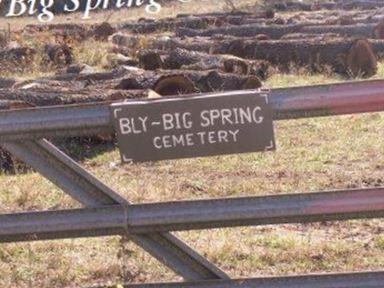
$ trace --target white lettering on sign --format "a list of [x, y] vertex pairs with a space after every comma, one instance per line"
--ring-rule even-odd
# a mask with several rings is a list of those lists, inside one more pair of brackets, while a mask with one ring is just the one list
[[134, 162], [184, 158], [260, 151], [270, 151], [275, 149], [275, 143], [273, 129], [273, 116], [271, 108], [268, 104], [266, 95], [253, 91], [242, 91], [238, 93], [208, 96], [195, 96], [188, 98], [179, 98], [161, 99], [153, 101], [134, 101], [127, 103], [121, 103], [113, 104], [111, 114], [115, 121], [120, 150], [123, 162], [127, 162], [125, 158], [130, 159]]
[[261, 107], [257, 106], [252, 108], [248, 107], [244, 108], [220, 109], [205, 110], [201, 112], [201, 126], [204, 127], [214, 126], [218, 124], [225, 125], [251, 124], [253, 123], [258, 124], [262, 123], [263, 117], [258, 115], [261, 111]]
[[180, 146], [184, 147], [189, 146], [193, 146], [194, 144], [194, 139], [193, 141], [194, 134], [192, 133], [186, 133], [188, 134], [174, 135], [167, 135], [154, 137], [153, 142], [155, 149], [171, 148]]
[[173, 129], [188, 129], [192, 128], [193, 123], [191, 120], [191, 113], [187, 112], [185, 113], [163, 114], [162, 117], [163, 124], [164, 130], [165, 131]]
[[156, 149], [168, 149], [178, 147], [186, 147], [193, 146], [196, 144], [207, 145], [205, 144], [226, 143], [236, 143], [238, 139], [237, 137], [240, 130], [220, 130], [218, 131], [204, 131], [193, 133], [182, 134], [176, 135], [171, 135], [157, 136], [153, 138], [153, 144]]
[[[187, 112], [181, 113], [165, 113], [150, 121], [149, 116], [142, 116], [126, 118], [121, 118], [118, 120], [120, 131], [122, 135], [146, 133], [151, 126], [161, 126], [164, 131], [172, 131], [184, 129], [191, 129], [194, 124], [192, 118], [192, 113]], [[194, 146], [196, 144], [205, 145], [219, 143], [236, 143], [238, 140], [239, 129], [234, 130], [226, 130], [204, 131], [182, 134], [172, 134], [153, 137], [153, 146], [157, 149], [171, 149], [179, 146], [184, 147]], [[198, 125], [202, 128], [221, 126], [252, 124], [261, 124], [264, 119], [260, 114], [261, 110], [260, 106], [251, 107], [224, 109], [214, 109], [201, 111]]]
[[134, 134], [139, 134], [143, 132], [147, 132], [147, 123], [148, 117], [139, 117], [137, 118], [120, 118], [119, 121], [119, 125], [121, 133], [124, 135], [133, 133]]

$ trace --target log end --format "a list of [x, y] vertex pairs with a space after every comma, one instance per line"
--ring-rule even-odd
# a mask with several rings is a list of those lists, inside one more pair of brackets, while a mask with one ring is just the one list
[[139, 61], [139, 67], [144, 69], [147, 70], [155, 70], [164, 68], [164, 64], [162, 59], [161, 58], [160, 54], [154, 51], [145, 51], [141, 53], [140, 53], [138, 57]]
[[164, 76], [158, 79], [153, 88], [154, 91], [162, 96], [167, 96], [178, 95], [189, 94], [197, 92], [197, 90], [194, 84], [190, 79], [185, 76], [181, 75], [171, 75], [169, 76]]
[[384, 21], [380, 21], [376, 26], [374, 29], [374, 35], [376, 39], [384, 39]]
[[243, 89], [257, 89], [262, 87], [262, 83], [260, 79], [257, 77], [252, 75], [252, 76], [247, 77], [247, 78], [243, 85]]
[[109, 36], [113, 35], [116, 31], [116, 30], [111, 24], [107, 22], [103, 22], [103, 23], [94, 26], [92, 30], [92, 34], [95, 39], [99, 41], [107, 41], [109, 37]]
[[72, 64], [73, 60], [73, 57], [72, 50], [67, 44], [59, 45], [46, 44], [44, 48], [46, 55], [45, 61], [48, 63], [52, 63], [53, 65], [60, 66], [66, 66]]
[[349, 51], [346, 57], [346, 67], [348, 74], [353, 77], [361, 77], [366, 78], [374, 76], [377, 72], [378, 69], [377, 58], [373, 51], [371, 46], [367, 39], [360, 39], [355, 42], [352, 47]]

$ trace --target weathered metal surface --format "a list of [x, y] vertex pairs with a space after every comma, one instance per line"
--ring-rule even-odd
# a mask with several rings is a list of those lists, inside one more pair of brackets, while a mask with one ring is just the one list
[[56, 235], [58, 238], [109, 235], [115, 235], [125, 231], [130, 234], [199, 229], [242, 226], [293, 223], [300, 223], [384, 217], [384, 188], [364, 189], [336, 191], [313, 193], [270, 196], [189, 201], [171, 202], [148, 204], [135, 204], [128, 207], [120, 205], [113, 205], [98, 208], [24, 213], [4, 215], [0, 215], [0, 242], [31, 240], [33, 235], [35, 240], [50, 239]]
[[176, 97], [167, 99], [136, 101], [113, 104], [111, 108], [111, 113], [115, 123], [122, 162], [137, 162], [219, 155], [251, 152], [270, 151], [275, 149], [275, 143], [271, 109], [268, 103], [268, 93], [256, 93], [252, 91], [242, 91], [215, 96]]
[[346, 83], [321, 85], [315, 86], [308, 86], [289, 88], [284, 88], [271, 90], [270, 101], [275, 113], [275, 119], [281, 120], [299, 118], [309, 118], [319, 116], [331, 116], [384, 111], [384, 80], [374, 80], [372, 81], [348, 82]]
[[[269, 101], [273, 111], [273, 116], [275, 120], [313, 117], [384, 111], [384, 80], [379, 80], [346, 83], [278, 89], [272, 89], [270, 92]], [[109, 104], [91, 104], [75, 106], [60, 106], [54, 107], [0, 112], [0, 133], [2, 141], [7, 141], [21, 139], [32, 139], [81, 135], [90, 135], [100, 133], [112, 133], [114, 129], [109, 113]], [[224, 93], [217, 93], [216, 96]]]

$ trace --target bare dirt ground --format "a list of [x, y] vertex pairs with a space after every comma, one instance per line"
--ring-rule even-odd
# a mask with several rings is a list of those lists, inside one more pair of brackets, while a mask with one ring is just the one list
[[[236, 155], [120, 166], [118, 151], [113, 149], [85, 159], [82, 164], [103, 181], [134, 203], [177, 200], [184, 200], [310, 192], [335, 189], [382, 186], [384, 181], [384, 157], [383, 150], [384, 128], [384, 113], [284, 121], [276, 122], [277, 151], [273, 153]], [[233, 277], [248, 277], [266, 275], [281, 275], [320, 272], [334, 272], [384, 269], [384, 223], [382, 219], [298, 225], [284, 225], [210, 230], [176, 233], [185, 241]], [[107, 283], [173, 281], [181, 279], [130, 242], [119, 237], [96, 238], [9, 244], [0, 244], [0, 287], [73, 287]], [[79, 206], [52, 184], [34, 172], [14, 175], [0, 174], [0, 213], [23, 211], [72, 208]], [[268, 88], [329, 83], [344, 81], [344, 77], [334, 74], [322, 74], [296, 70], [295, 73], [276, 72], [262, 83]], [[102, 71], [107, 44], [88, 40], [75, 48], [75, 58]], [[211, 1], [193, 1], [189, 3], [165, 7], [162, 14], [156, 17], [172, 16], [182, 12], [207, 12], [228, 9], [227, 4], [213, 5]], [[92, 21], [103, 21], [105, 16], [115, 23], [122, 19], [144, 16], [127, 11], [122, 14], [101, 14]], [[42, 71], [38, 68], [26, 73], [3, 75], [27, 79], [51, 75], [53, 71]], [[12, 27], [19, 27], [36, 21], [32, 19], [11, 20]], [[77, 15], [57, 17], [58, 22], [77, 22]], [[380, 61], [375, 79], [384, 77], [384, 66]], [[85, 147], [78, 147], [74, 154], [87, 154]], [[245, 1], [244, 5], [250, 5], [254, 1]]]

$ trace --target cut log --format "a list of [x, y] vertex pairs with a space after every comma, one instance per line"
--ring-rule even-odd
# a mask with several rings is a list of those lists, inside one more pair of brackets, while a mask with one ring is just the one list
[[71, 73], [75, 74], [88, 73], [94, 73], [94, 69], [90, 66], [86, 64], [78, 63], [80, 64], [74, 64], [62, 69], [58, 71], [58, 75], [62, 74]]
[[307, 3], [304, 3], [300, 1], [288, 1], [284, 2], [276, 3], [274, 6], [275, 9], [279, 11], [311, 11], [312, 9], [312, 5]]
[[[273, 19], [275, 15], [275, 11], [272, 9], [267, 9], [254, 14], [250, 13], [219, 13], [197, 14], [191, 15], [185, 14], [178, 17], [182, 19], [186, 17], [196, 17], [202, 19], [210, 25], [220, 27], [227, 24], [234, 25], [241, 25], [255, 23], [265, 23], [265, 19]], [[187, 28], [194, 28], [192, 27], [184, 27]]]
[[[167, 43], [161, 42], [162, 48], [172, 54], [172, 50], [179, 48], [185, 50], [201, 52], [209, 54], [228, 54], [247, 59], [253, 59], [266, 60], [273, 65], [277, 65], [287, 70], [291, 64], [296, 64], [307, 67], [312, 71], [318, 71], [308, 64], [314, 62], [320, 64], [321, 70], [331, 62], [337, 59], [337, 54], [343, 53], [350, 48], [356, 40], [355, 38], [340, 38], [331, 33], [331, 34], [320, 35], [319, 37], [306, 39], [304, 36], [299, 38], [288, 40], [277, 40], [255, 41], [253, 37], [249, 37], [239, 38], [231, 36], [214, 37], [210, 38], [204, 37], [194, 37], [182, 39], [177, 38], [173, 39], [169, 39]], [[370, 39], [373, 51], [376, 56], [381, 59], [384, 55], [384, 41], [378, 40]], [[326, 61], [322, 65], [320, 59], [316, 60], [318, 55], [324, 55]], [[151, 45], [156, 46], [156, 40], [151, 38]], [[325, 53], [329, 53], [330, 57], [325, 57]], [[326, 51], [324, 54], [320, 50]], [[317, 34], [313, 34], [309, 36], [314, 36]], [[254, 52], [258, 49], [258, 53]]]
[[20, 81], [18, 82], [12, 86], [13, 89], [28, 90], [33, 90], [35, 89], [40, 90], [53, 91], [78, 90], [84, 89], [86, 87], [86, 83], [84, 82], [77, 82], [63, 81], [49, 80], [42, 78], [43, 79], [39, 79]]
[[[230, 49], [232, 54], [241, 57], [243, 54], [243, 48], [240, 47], [244, 40], [254, 40], [258, 37], [242, 37], [240, 38], [232, 36], [222, 35], [217, 35], [212, 37], [191, 37], [183, 38], [157, 37], [149, 36], [145, 38], [145, 47], [149, 50], [156, 50], [171, 51], [177, 48], [194, 51], [209, 53], [225, 54]], [[143, 38], [133, 35], [119, 33], [114, 35], [111, 40], [117, 46], [112, 50], [116, 53], [120, 53], [124, 55], [131, 55], [133, 50], [138, 49], [142, 44]], [[265, 39], [266, 35], [261, 35]]]
[[[347, 74], [354, 77], [360, 76], [369, 77], [376, 73], [377, 67], [377, 62], [374, 51], [384, 44], [382, 43], [376, 43], [376, 47], [372, 48], [371, 44], [366, 40], [345, 39], [341, 38], [336, 38], [325, 41], [315, 39], [293, 40], [286, 41], [280, 40], [271, 41], [251, 42], [246, 43], [247, 58], [268, 60], [271, 63], [282, 68], [288, 72], [292, 65], [309, 68], [312, 71], [318, 72], [330, 67], [337, 73]], [[358, 74], [354, 73], [359, 70]], [[359, 59], [353, 58], [358, 57]]]
[[136, 98], [142, 98], [147, 96], [147, 92], [143, 90], [138, 91], [114, 90], [80, 89], [82, 90], [74, 89], [69, 89], [55, 88], [47, 89], [47, 87], [43, 87], [36, 85], [38, 86], [32, 86], [27, 89], [0, 89], [0, 100], [17, 101], [19, 102], [9, 102], [15, 104], [20, 102], [31, 106], [45, 106], [60, 105], [75, 104], [106, 101], [112, 101]]
[[140, 52], [138, 56], [139, 62], [139, 67], [140, 67], [146, 70], [155, 70], [164, 68], [164, 64], [159, 52], [155, 51], [145, 50]]
[[70, 73], [52, 76], [50, 77], [46, 77], [39, 80], [46, 80], [67, 81], [81, 81], [86, 82], [90, 84], [94, 82], [101, 81], [106, 81], [108, 80], [120, 78], [130, 72], [130, 70], [124, 67], [119, 67], [119, 68], [106, 72], [84, 73], [79, 74], [77, 73]]
[[322, 9], [335, 10], [337, 6], [337, 3], [333, 2], [316, 2], [312, 5], [311, 10], [313, 11], [317, 11]]
[[372, 48], [369, 42], [365, 40], [357, 40], [351, 48], [346, 55], [346, 59], [344, 63], [348, 74], [349, 74], [353, 77], [357, 77], [357, 76], [366, 78], [373, 76], [377, 73], [377, 59], [375, 55], [372, 50]]
[[82, 24], [74, 24], [66, 23], [64, 24], [50, 24], [40, 25], [42, 24], [36, 25], [26, 25], [24, 29], [23, 28], [23, 33], [29, 35], [39, 33], [49, 32], [56, 37], [61, 37], [65, 44], [68, 39], [79, 41], [83, 41], [90, 37], [92, 33], [90, 33], [89, 26]]
[[377, 24], [374, 28], [374, 35], [376, 39], [384, 39], [384, 20], [381, 20], [383, 21], [379, 21], [381, 22]]
[[376, 24], [357, 24], [355, 25], [328, 25], [312, 26], [308, 26], [304, 27], [299, 31], [302, 33], [320, 34], [329, 33], [333, 33], [338, 34], [342, 36], [352, 37], [356, 37], [373, 38], [374, 33], [373, 32], [375, 28]]
[[[210, 50], [213, 44], [213, 40], [206, 37], [198, 37], [182, 39], [178, 38], [162, 37], [153, 37], [149, 36], [145, 39], [146, 47], [147, 49], [156, 50], [172, 51], [174, 49], [179, 48], [196, 51], [203, 51], [209, 53]], [[133, 50], [140, 46], [141, 38], [135, 35], [121, 34], [119, 33], [112, 36], [112, 41], [116, 46], [113, 50], [114, 52], [123, 54], [124, 55], [131, 55]]]
[[0, 110], [8, 110], [23, 109], [28, 108], [35, 107], [35, 105], [29, 104], [23, 101], [13, 100], [0, 100]]
[[380, 1], [369, 0], [365, 0], [363, 1], [352, 1], [348, 3], [340, 3], [338, 6], [338, 8], [345, 10], [359, 9], [364, 10], [371, 10], [384, 7], [384, 2], [380, 0]]
[[317, 34], [319, 33], [290, 33], [292, 34], [287, 34], [281, 37], [281, 40], [285, 40], [306, 39], [316, 39], [314, 38], [320, 39], [339, 38], [340, 38], [340, 35], [339, 34], [331, 33]]
[[106, 61], [103, 66], [104, 69], [109, 70], [113, 69], [117, 69], [122, 66], [127, 66], [136, 67], [140, 66], [138, 60], [118, 52], [116, 52], [117, 50], [113, 53], [110, 53], [106, 55], [105, 60], [106, 58]]
[[7, 71], [7, 72], [14, 71], [23, 71], [29, 68], [31, 63], [33, 62], [37, 53], [35, 49], [28, 47], [18, 47], [14, 48], [5, 48], [0, 50], [0, 70]]
[[10, 88], [17, 83], [17, 80], [9, 78], [6, 78], [0, 77], [0, 89], [5, 88]]
[[267, 78], [269, 74], [269, 64], [267, 61], [259, 60], [248, 60], [230, 55], [212, 55], [178, 48], [170, 52], [169, 56], [164, 60], [166, 69], [180, 69], [204, 71], [209, 70], [216, 70], [227, 73], [233, 73], [241, 75], [254, 75], [263, 80]]
[[73, 58], [72, 51], [70, 47], [64, 44], [65, 45], [58, 45], [46, 44], [44, 47], [44, 51], [46, 55], [46, 56], [43, 61], [47, 64], [52, 64], [59, 67], [66, 66], [72, 64]]
[[194, 16], [196, 17], [215, 16], [213, 17], [230, 16], [251, 16], [252, 14], [253, 13], [242, 11], [233, 11], [229, 12], [212, 12], [197, 14], [182, 13], [177, 15], [176, 18], [182, 18]]
[[29, 24], [25, 26], [23, 30], [26, 32], [30, 33], [39, 32], [44, 32], [51, 31], [64, 30], [68, 31], [70, 30], [78, 32], [83, 32], [87, 31], [87, 26], [83, 24], [65, 23], [61, 23], [59, 24], [43, 24], [45, 25], [39, 24]]
[[97, 40], [100, 41], [107, 41], [109, 37], [109, 36], [113, 35], [116, 31], [116, 30], [111, 24], [107, 22], [103, 22], [103, 23], [97, 25], [93, 25], [91, 28], [90, 34]]
[[[169, 95], [176, 92], [179, 92], [175, 94], [181, 94], [180, 91], [186, 91], [189, 93], [182, 93], [187, 94], [195, 92], [232, 91], [230, 90], [253, 89], [260, 88], [260, 81], [254, 81], [257, 76], [243, 76], [235, 74], [226, 73], [222, 73], [215, 71], [208, 71], [204, 72], [200, 71], [187, 71], [161, 70], [156, 72], [142, 70], [124, 77], [115, 88], [118, 89], [151, 89], [160, 94], [165, 93]], [[158, 90], [160, 86], [162, 91]]]
[[154, 84], [153, 91], [162, 96], [167, 96], [178, 95], [191, 94], [196, 92], [196, 88], [193, 82], [188, 78], [182, 75], [170, 75], [168, 76], [164, 76], [158, 79], [156, 83]]
[[125, 52], [119, 51], [119, 53], [129, 56], [138, 50], [144, 47], [147, 49], [160, 49], [165, 50], [172, 49], [172, 38], [168, 36], [155, 36], [147, 35], [145, 36], [129, 34], [119, 33], [115, 33], [111, 38], [111, 42], [119, 47], [126, 47]]
[[[194, 37], [182, 39], [183, 38], [176, 38], [162, 37], [158, 38], [154, 37], [147, 37], [147, 48], [153, 50], [153, 49], [167, 51], [172, 51], [178, 48], [193, 51], [202, 52], [210, 54], [229, 54], [244, 58], [244, 40], [255, 40], [255, 37], [245, 37], [239, 38], [231, 36], [222, 36], [218, 35], [213, 37]], [[112, 41], [118, 46], [114, 48], [114, 51], [124, 54], [124, 55], [132, 52], [130, 45], [137, 40], [137, 37], [131, 35], [117, 34], [113, 36]]]
[[207, 18], [193, 17], [188, 17], [179, 19], [178, 18], [172, 19], [164, 19], [157, 21], [153, 22], [141, 23], [126, 23], [117, 25], [117, 30], [127, 30], [133, 33], [145, 34], [150, 33], [163, 32], [168, 31], [172, 31], [177, 28], [184, 27], [184, 28], [201, 29], [206, 29], [209, 24]]
[[190, 37], [203, 36], [210, 37], [216, 35], [229, 35], [239, 37], [252, 37], [261, 34], [267, 35], [273, 39], [278, 39], [285, 34], [299, 32], [303, 25], [270, 25], [268, 26], [256, 24], [248, 24], [250, 25], [231, 26], [219, 28], [207, 29], [202, 31], [193, 29], [184, 28], [180, 28], [176, 30], [176, 35], [180, 37]]
[[267, 9], [257, 13], [253, 13], [242, 11], [221, 12], [215, 12], [196, 14], [188, 14], [186, 13], [177, 15], [176, 18], [195, 17], [245, 17], [266, 18], [271, 18], [271, 16], [274, 12], [274, 10], [272, 9]]

